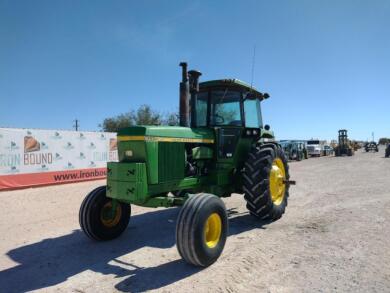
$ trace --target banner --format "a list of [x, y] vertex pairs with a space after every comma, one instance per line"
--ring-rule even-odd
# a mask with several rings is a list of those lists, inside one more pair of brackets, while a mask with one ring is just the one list
[[23, 129], [0, 128], [0, 190], [32, 186], [71, 182], [105, 178], [106, 174], [106, 163], [109, 161], [118, 161], [116, 133], [55, 130]]

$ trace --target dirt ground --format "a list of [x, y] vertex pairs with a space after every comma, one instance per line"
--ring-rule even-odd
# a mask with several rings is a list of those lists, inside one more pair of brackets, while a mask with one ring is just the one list
[[33, 290], [51, 292], [137, 292], [151, 290], [169, 292], [390, 292], [390, 159], [385, 159], [383, 147], [379, 153], [363, 153], [360, 149], [354, 157], [331, 157], [315, 158], [290, 164], [291, 176], [298, 184], [291, 188], [288, 208], [285, 215], [278, 221], [270, 224], [257, 221], [247, 214], [242, 196], [236, 195], [224, 200], [230, 213], [230, 233], [223, 254], [215, 264], [205, 269], [192, 268], [181, 260], [175, 246], [174, 231], [178, 209], [149, 209], [133, 206], [133, 215], [128, 228], [120, 238], [109, 242], [97, 243], [86, 238], [79, 228], [78, 212], [82, 199], [92, 189], [105, 183], [98, 181], [4, 192], [0, 192], [0, 292], [21, 292]]

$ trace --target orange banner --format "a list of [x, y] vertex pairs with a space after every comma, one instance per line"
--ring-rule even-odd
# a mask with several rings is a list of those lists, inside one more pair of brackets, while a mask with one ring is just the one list
[[0, 176], [0, 190], [5, 190], [23, 188], [37, 186], [56, 184], [67, 183], [90, 180], [102, 179], [106, 178], [106, 168], [91, 168], [89, 169], [84, 169], [61, 171], [34, 173], [20, 174], [6, 175]]

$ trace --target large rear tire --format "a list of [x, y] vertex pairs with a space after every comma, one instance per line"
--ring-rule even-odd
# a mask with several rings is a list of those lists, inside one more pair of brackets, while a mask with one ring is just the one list
[[214, 195], [203, 193], [191, 196], [183, 206], [178, 216], [176, 228], [176, 242], [179, 253], [184, 260], [190, 264], [197, 266], [206, 267], [215, 262], [222, 253], [226, 240], [228, 232], [228, 220], [225, 206], [221, 199]]
[[130, 205], [125, 203], [117, 202], [115, 212], [112, 206], [113, 202], [111, 198], [106, 197], [106, 186], [101, 186], [91, 191], [82, 202], [79, 213], [79, 222], [82, 229], [87, 236], [92, 239], [101, 241], [102, 240], [110, 240], [116, 238], [121, 235], [128, 225], [130, 217], [131, 211]]
[[247, 208], [252, 215], [261, 219], [268, 219], [273, 221], [279, 219], [285, 211], [289, 194], [289, 186], [286, 182], [289, 178], [288, 164], [284, 154], [280, 146], [275, 144], [263, 144], [265, 145], [253, 147], [249, 154], [248, 158], [245, 164], [245, 169], [243, 175], [243, 185], [244, 197], [247, 202]]

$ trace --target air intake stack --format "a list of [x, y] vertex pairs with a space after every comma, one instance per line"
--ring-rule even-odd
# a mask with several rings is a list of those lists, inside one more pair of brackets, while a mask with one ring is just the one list
[[197, 128], [197, 115], [196, 111], [197, 97], [199, 90], [199, 77], [201, 76], [201, 72], [194, 70], [192, 70], [188, 72], [189, 80], [189, 84], [191, 96], [191, 127], [195, 128], [196, 126]]
[[189, 106], [189, 82], [187, 70], [187, 64], [186, 62], [182, 62], [179, 64], [182, 68], [182, 80], [180, 84], [180, 94], [179, 115], [179, 120], [180, 126], [187, 127], [191, 126], [190, 125]]

